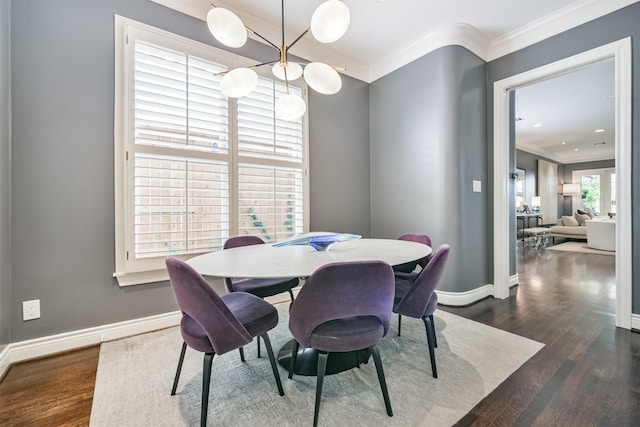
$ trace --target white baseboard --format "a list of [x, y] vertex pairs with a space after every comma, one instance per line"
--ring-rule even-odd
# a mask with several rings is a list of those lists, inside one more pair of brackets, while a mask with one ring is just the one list
[[519, 280], [517, 272], [515, 275], [509, 277], [509, 279], [508, 283], [510, 288], [519, 284]]
[[0, 353], [0, 381], [11, 364], [7, 361], [9, 360], [9, 355], [10, 345], [7, 345]]
[[488, 284], [478, 288], [464, 292], [456, 292], [436, 291], [438, 298], [438, 303], [445, 305], [456, 306], [463, 306], [471, 304], [487, 297], [493, 295], [494, 285]]
[[101, 343], [143, 333], [178, 325], [182, 316], [179, 310], [178, 311], [106, 325], [44, 337], [8, 344], [0, 355], [0, 379], [11, 365], [11, 364], [26, 360], [45, 356]]
[[[463, 292], [456, 292], [436, 291], [438, 297], [438, 301], [440, 304], [454, 306], [465, 306], [476, 302], [489, 296], [494, 296], [494, 285], [488, 284], [469, 291]], [[510, 288], [519, 284], [518, 274], [509, 277], [509, 286]]]
[[640, 314], [632, 314], [631, 323], [631, 329], [633, 330], [640, 331]]

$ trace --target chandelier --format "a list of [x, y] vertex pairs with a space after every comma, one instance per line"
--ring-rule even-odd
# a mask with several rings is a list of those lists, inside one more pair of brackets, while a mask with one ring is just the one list
[[244, 24], [237, 15], [228, 9], [213, 6], [207, 15], [207, 24], [210, 31], [219, 42], [233, 48], [239, 48], [246, 43], [248, 31], [260, 38], [278, 51], [278, 59], [246, 67], [238, 68], [225, 72], [220, 84], [220, 88], [223, 94], [232, 98], [238, 98], [249, 94], [257, 87], [258, 75], [253, 69], [261, 66], [272, 65], [272, 71], [275, 77], [285, 81], [287, 94], [279, 98], [275, 104], [276, 117], [285, 120], [297, 120], [303, 116], [306, 110], [306, 104], [300, 96], [289, 92], [289, 82], [297, 79], [303, 76], [307, 84], [318, 93], [330, 95], [336, 93], [341, 89], [342, 81], [336, 67], [329, 66], [321, 62], [300, 63], [288, 61], [288, 50], [310, 31], [316, 40], [323, 43], [333, 43], [343, 36], [349, 26], [350, 18], [349, 8], [340, 0], [328, 0], [321, 4], [313, 13], [309, 27], [289, 45], [285, 45], [284, 14], [284, 0], [281, 0], [282, 40], [279, 47]]

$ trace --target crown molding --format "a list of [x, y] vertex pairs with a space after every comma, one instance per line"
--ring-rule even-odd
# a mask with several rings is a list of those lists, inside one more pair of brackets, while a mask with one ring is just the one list
[[[289, 53], [303, 59], [321, 61], [330, 65], [344, 68], [340, 73], [369, 83], [369, 67], [331, 49], [326, 45], [318, 42], [309, 35], [299, 40]], [[245, 25], [253, 29], [269, 40], [278, 45], [281, 38], [281, 27], [250, 14], [234, 9], [232, 1], [226, 0], [216, 0], [216, 6], [229, 8], [237, 14]], [[206, 16], [211, 7], [210, 2], [205, 0], [149, 0], [156, 3], [206, 22]], [[287, 40], [293, 40], [300, 35], [289, 31], [285, 29], [285, 36]], [[265, 41], [249, 32], [249, 38], [269, 46]]]
[[[492, 40], [488, 40], [481, 32], [471, 25], [462, 23], [444, 24], [425, 33], [399, 49], [370, 65], [364, 64], [336, 52], [326, 45], [317, 42], [311, 37], [301, 39], [294, 47], [291, 53], [301, 58], [321, 60], [326, 63], [347, 68], [341, 73], [369, 83], [374, 81], [441, 47], [455, 45], [461, 46], [488, 62], [519, 50], [637, 2], [640, 0], [578, 0], [559, 10], [509, 32]], [[156, 3], [204, 21], [211, 6], [207, 0], [150, 0]], [[280, 27], [249, 14], [234, 10], [247, 26], [256, 29], [264, 36], [272, 41], [280, 39]], [[233, 9], [232, 0], [216, 0], [216, 4]], [[298, 34], [287, 32], [287, 39], [294, 39]], [[263, 43], [265, 42], [251, 33], [249, 37]]]
[[616, 156], [613, 155], [587, 155], [583, 154], [577, 155], [563, 155], [524, 143], [517, 143], [516, 148], [520, 150], [564, 164], [569, 164], [605, 160], [610, 160]]
[[488, 62], [527, 47], [556, 35], [635, 3], [640, 0], [578, 0], [550, 14], [529, 23], [494, 39], [490, 42], [486, 59]]
[[489, 44], [489, 40], [474, 27], [468, 24], [460, 23], [454, 23], [441, 25], [413, 40], [413, 41], [371, 65], [370, 76], [370, 83], [437, 49], [445, 46], [458, 45], [463, 47], [470, 51], [482, 59], [486, 60]]
[[542, 157], [561, 163], [564, 163], [564, 159], [560, 158], [562, 157], [556, 153], [534, 146], [519, 142], [515, 145], [517, 149]]

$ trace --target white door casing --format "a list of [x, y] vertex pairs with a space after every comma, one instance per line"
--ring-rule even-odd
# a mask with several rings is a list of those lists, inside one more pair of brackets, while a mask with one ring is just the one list
[[546, 65], [494, 82], [494, 172], [493, 176], [494, 208], [494, 297], [504, 299], [509, 297], [509, 215], [512, 211], [509, 205], [509, 177], [511, 173], [509, 162], [509, 91], [605, 59], [614, 58], [615, 66], [615, 165], [617, 185], [616, 192], [617, 207], [616, 222], [616, 326], [627, 329], [631, 329], [632, 307], [632, 281], [631, 174], [632, 79], [631, 60], [631, 38], [628, 37]]

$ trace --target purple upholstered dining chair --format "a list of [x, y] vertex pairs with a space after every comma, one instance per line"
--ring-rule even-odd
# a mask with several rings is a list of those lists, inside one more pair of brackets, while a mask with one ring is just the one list
[[[279, 294], [285, 292], [289, 293], [292, 303], [295, 299], [292, 291], [299, 283], [299, 278], [253, 278], [237, 280], [235, 281], [231, 278], [225, 278], [224, 281], [228, 292], [238, 292], [236, 291], [246, 292], [257, 296], [263, 298]], [[239, 247], [262, 244], [266, 244], [260, 237], [252, 235], [243, 235], [229, 238], [224, 244], [223, 249], [229, 249]], [[259, 359], [260, 357], [260, 339], [258, 336], [257, 343], [257, 353]], [[243, 351], [241, 357], [244, 362]]]
[[[430, 254], [428, 256], [419, 260], [397, 265], [393, 267], [396, 277], [406, 279], [416, 278], [417, 274], [413, 273], [418, 264], [423, 269], [430, 259]], [[416, 242], [431, 247], [432, 243], [431, 238], [425, 234], [406, 233], [398, 237], [397, 240], [402, 240]]]
[[315, 398], [314, 427], [318, 423], [321, 395], [329, 352], [354, 352], [358, 350], [369, 349], [373, 356], [388, 416], [393, 415], [381, 361], [377, 345], [388, 332], [391, 319], [394, 293], [394, 279], [392, 267], [381, 261], [332, 263], [319, 268], [307, 279], [291, 308], [289, 326], [294, 339], [288, 378], [292, 378], [299, 346], [318, 350], [316, 399]]
[[398, 335], [400, 335], [401, 321], [401, 315], [422, 319], [425, 325], [433, 377], [437, 379], [437, 372], [434, 349], [437, 345], [433, 315], [437, 307], [437, 295], [435, 291], [441, 280], [449, 254], [450, 248], [448, 244], [444, 244], [439, 247], [425, 267], [413, 281], [396, 278], [395, 282], [396, 286], [393, 312], [399, 314], [399, 320]]
[[186, 263], [173, 257], [167, 257], [166, 262], [171, 284], [178, 304], [182, 312], [181, 333], [184, 340], [172, 389], [171, 395], [175, 395], [187, 346], [204, 353], [201, 417], [201, 426], [206, 426], [209, 390], [213, 357], [240, 348], [252, 341], [255, 336], [263, 337], [279, 393], [282, 397], [284, 393], [267, 331], [272, 329], [278, 324], [278, 312], [272, 305], [253, 295], [243, 292], [237, 292], [219, 297], [202, 276]]

